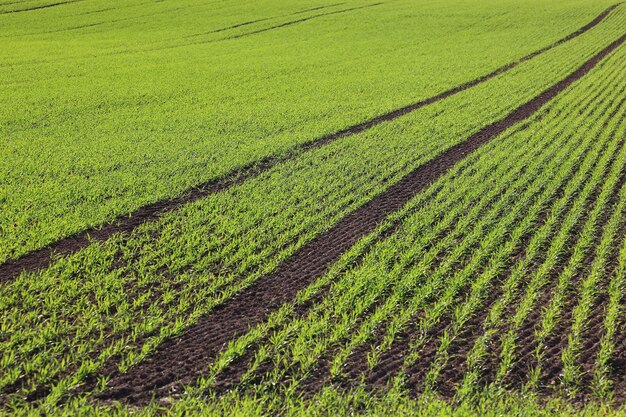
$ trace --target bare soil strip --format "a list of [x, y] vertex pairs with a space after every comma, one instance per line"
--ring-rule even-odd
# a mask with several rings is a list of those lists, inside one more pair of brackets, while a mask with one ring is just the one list
[[[191, 38], [210, 34], [223, 32], [226, 31], [253, 24], [271, 20], [276, 19], [286, 15], [282, 15], [278, 16], [275, 16], [257, 19], [244, 22], [221, 28], [205, 32], [185, 36], [185, 38]], [[287, 16], [290, 16], [318, 10], [338, 6], [345, 3], [338, 3], [325, 6], [320, 6], [291, 13]]]
[[479, 78], [451, 89], [429, 98], [397, 109], [306, 143], [297, 146], [282, 156], [269, 156], [235, 170], [221, 178], [208, 181], [190, 189], [183, 195], [169, 200], [165, 200], [146, 205], [129, 214], [120, 216], [112, 222], [98, 227], [91, 228], [59, 240], [45, 247], [33, 251], [16, 259], [7, 261], [0, 265], [0, 283], [23, 272], [29, 272], [49, 266], [57, 256], [67, 255], [83, 248], [94, 242], [104, 242], [115, 233], [128, 233], [145, 222], [156, 220], [161, 216], [191, 202], [204, 198], [234, 185], [239, 184], [305, 152], [322, 146], [341, 138], [362, 132], [384, 122], [393, 120], [406, 114], [454, 95], [491, 79], [542, 53], [547, 51], [586, 32], [601, 22], [620, 2], [606, 9], [593, 20], [575, 32], [545, 47]]
[[99, 397], [105, 400], [118, 400], [130, 403], [148, 403], [153, 397], [167, 395], [172, 387], [193, 383], [230, 340], [243, 334], [252, 326], [265, 320], [268, 315], [285, 303], [293, 300], [298, 291], [306, 287], [327, 271], [329, 265], [333, 263], [362, 237], [374, 230], [388, 215], [399, 209], [413, 197], [469, 154], [513, 125], [530, 117], [560, 92], [587, 73], [606, 56], [626, 40], [625, 34], [565, 78], [515, 110], [503, 119], [488, 126], [471, 136], [467, 140], [448, 149], [434, 159], [417, 168], [391, 187], [360, 208], [343, 218], [339, 223], [304, 246], [272, 273], [265, 276], [216, 308], [188, 329], [181, 337], [164, 342], [153, 355], [124, 374], [114, 373], [108, 383], [109, 389]]
[[376, 6], [384, 4], [381, 2], [335, 11], [325, 13], [321, 13], [295, 20], [282, 23], [265, 28], [252, 31], [224, 38], [213, 40], [206, 41], [207, 43], [211, 42], [215, 42], [227, 40], [237, 39], [248, 36], [258, 34], [277, 29], [290, 26], [308, 21], [316, 18], [339, 14], [346, 13], [348, 12]]

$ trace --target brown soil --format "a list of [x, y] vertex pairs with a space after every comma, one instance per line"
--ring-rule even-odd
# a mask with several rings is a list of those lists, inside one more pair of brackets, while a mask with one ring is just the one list
[[46, 246], [0, 265], [0, 283], [25, 271], [32, 271], [49, 266], [56, 256], [69, 254], [88, 246], [92, 241], [101, 242], [106, 240], [115, 233], [128, 233], [143, 223], [155, 220], [166, 213], [175, 210], [181, 206], [218, 192], [267, 171], [278, 164], [293, 158], [306, 151], [317, 148], [341, 138], [362, 132], [384, 122], [389, 121], [473, 87], [509, 70], [530, 59], [584, 33], [598, 24], [614, 9], [621, 3], [618, 3], [608, 8], [585, 26], [552, 44], [504, 66], [484, 76], [446, 91], [424, 100], [405, 106], [331, 134], [297, 146], [284, 156], [270, 156], [235, 170], [224, 177], [206, 182], [190, 189], [184, 195], [168, 200], [161, 201], [147, 205], [130, 214], [120, 216], [111, 223], [103, 225], [98, 228], [91, 228], [77, 234], [63, 238]]
[[275, 310], [285, 303], [293, 300], [297, 292], [310, 284], [327, 271], [329, 265], [333, 263], [362, 237], [374, 230], [388, 215], [399, 209], [414, 196], [442, 175], [455, 164], [482, 145], [500, 134], [513, 125], [528, 118], [559, 93], [588, 72], [606, 56], [626, 40], [625, 34], [604, 49], [567, 77], [517, 109], [501, 120], [489, 125], [462, 142], [448, 149], [432, 160], [417, 168], [391, 187], [354, 212], [348, 215], [333, 227], [304, 246], [276, 269], [219, 306], [192, 326], [181, 337], [164, 342], [151, 357], [134, 367], [126, 374], [113, 373], [108, 384], [109, 389], [99, 397], [106, 400], [119, 400], [131, 403], [148, 403], [153, 396], [160, 397], [169, 394], [183, 385], [193, 383], [230, 340], [243, 334], [252, 326], [265, 320], [269, 313]]

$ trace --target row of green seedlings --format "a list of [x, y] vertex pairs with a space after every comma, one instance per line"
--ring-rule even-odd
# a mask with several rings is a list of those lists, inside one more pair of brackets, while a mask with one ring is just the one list
[[[599, 201], [598, 205], [604, 206], [598, 210], [608, 210], [612, 213], [608, 224], [604, 227], [599, 246], [595, 250], [595, 256], [589, 276], [585, 278], [580, 287], [580, 296], [571, 318], [572, 324], [568, 338], [568, 345], [562, 355], [563, 365], [563, 375], [561, 381], [561, 385], [570, 391], [568, 395], [575, 395], [577, 390], [582, 389], [581, 382], [582, 371], [579, 365], [580, 349], [586, 329], [585, 325], [591, 317], [592, 308], [598, 300], [598, 289], [603, 288], [604, 280], [609, 278], [606, 274], [609, 268], [613, 249], [618, 246], [623, 237], [620, 233], [626, 209], [626, 184], [619, 191], [617, 203], [610, 207], [606, 201]], [[623, 136], [626, 131], [623, 126], [619, 134]], [[621, 154], [617, 157], [626, 158], [626, 154]], [[613, 196], [606, 196], [605, 200], [610, 200]], [[626, 115], [622, 114], [623, 121]], [[623, 180], [624, 170], [621, 174]]]
[[[515, 342], [518, 331], [534, 307], [541, 294], [543, 289], [553, 278], [551, 274], [560, 258], [558, 257], [567, 255], [567, 232], [571, 233], [570, 229], [575, 231], [575, 225], [571, 225], [569, 229], [563, 229], [563, 236], [558, 236], [554, 242], [553, 251], [550, 255], [533, 276], [527, 288], [526, 293], [514, 317], [511, 327], [501, 341], [502, 348], [501, 365], [496, 378], [496, 383], [503, 383], [515, 358], [516, 346]], [[558, 321], [559, 312], [564, 302], [565, 293], [570, 284], [572, 277], [584, 267], [583, 262], [593, 240], [592, 234], [595, 230], [595, 221], [601, 212], [596, 210], [597, 204], [587, 220], [585, 234], [580, 236], [572, 252], [573, 256], [565, 269], [559, 275], [556, 293], [546, 311], [546, 318], [542, 326], [547, 329], [538, 333], [539, 346], [541, 349], [542, 342], [550, 333]], [[531, 380], [536, 380], [540, 374], [539, 370], [533, 370]], [[603, 187], [603, 192], [611, 192], [612, 188]], [[599, 177], [597, 181], [603, 181], [606, 177]], [[613, 152], [620, 151], [614, 147]], [[617, 165], [621, 161], [616, 161]]]
[[[484, 325], [484, 333], [477, 341], [468, 356], [468, 370], [459, 393], [461, 398], [476, 393], [475, 389], [483, 371], [482, 365], [486, 359], [486, 349], [504, 326], [510, 326], [509, 332], [503, 337], [502, 354], [497, 380], [501, 385], [513, 362], [510, 352], [516, 349], [515, 342], [518, 330], [534, 307], [550, 277], [550, 273], [568, 249], [566, 243], [575, 231], [578, 224], [586, 213], [585, 209], [594, 190], [593, 186], [598, 187], [602, 178], [601, 170], [585, 188], [570, 210], [562, 223], [557, 235], [553, 238], [554, 229], [546, 229], [539, 240], [532, 241], [527, 250], [525, 258], [516, 265], [510, 278], [505, 285], [505, 290], [503, 298], [495, 304], [490, 312]], [[508, 312], [509, 304], [517, 300], [520, 287], [520, 279], [527, 281], [528, 271], [536, 269], [526, 288], [525, 294], [512, 317], [508, 319], [503, 315]], [[564, 201], [560, 206], [555, 204], [547, 224], [553, 223], [560, 216], [564, 215]], [[591, 135], [598, 133], [597, 128], [591, 130]], [[614, 151], [617, 145], [614, 141], [612, 145]]]
[[[392, 303], [389, 304], [392, 305], [393, 305], [393, 301]], [[354, 341], [355, 339], [356, 338], [351, 339]], [[398, 300], [393, 300], [394, 302]], [[429, 309], [429, 311], [433, 311], [431, 310]], [[433, 380], [434, 382], [434, 377]], [[325, 340], [327, 340], [326, 338]], [[310, 351], [310, 348], [309, 349]]]
[[[559, 277], [558, 284], [553, 299], [548, 307], [540, 328], [538, 332], [538, 340], [543, 341], [551, 334], [559, 320], [572, 319], [572, 327], [568, 337], [568, 346], [563, 353], [564, 366], [562, 380], [563, 388], [570, 389], [569, 395], [576, 395], [576, 382], [580, 380], [580, 373], [576, 364], [576, 359], [581, 340], [582, 332], [590, 311], [601, 287], [601, 281], [606, 277], [606, 269], [611, 248], [618, 244], [615, 240], [619, 239], [618, 232], [623, 208], [620, 199], [612, 208], [609, 203], [617, 195], [621, 200], [623, 191], [610, 189], [601, 195], [591, 214], [590, 220], [582, 231], [579, 244], [574, 248], [574, 254], [565, 269]], [[585, 263], [590, 253], [595, 254], [590, 273], [580, 284], [580, 297], [571, 317], [560, 317], [560, 312], [564, 305], [568, 289], [579, 283], [573, 279], [580, 275], [585, 268]], [[534, 371], [530, 386], [534, 388], [538, 386], [541, 373], [541, 366], [545, 352], [545, 347], [543, 343], [539, 343], [536, 354], [539, 365]], [[610, 219], [603, 232], [599, 245], [595, 248], [596, 240], [595, 234], [599, 225], [598, 219], [602, 213], [612, 213]], [[606, 181], [614, 186], [623, 173], [619, 171]], [[623, 126], [618, 126], [617, 137], [623, 136]], [[623, 159], [626, 155], [620, 151], [616, 158]], [[623, 112], [618, 114], [617, 121], [624, 116]], [[573, 289], [578, 292], [578, 287]]]
[[[118, 236], [108, 244], [92, 246], [78, 255], [62, 260], [46, 273], [23, 277], [3, 288], [3, 310], [13, 310], [18, 300], [32, 306], [25, 316], [9, 315], [3, 326], [3, 334], [12, 337], [9, 342], [2, 341], [6, 353], [2, 358], [2, 364], [8, 371], [2, 385], [7, 387], [20, 380], [24, 387], [20, 397], [50, 382], [69, 368], [72, 372], [55, 386], [51, 398], [53, 402], [70, 389], [79, 385], [86, 375], [95, 373], [107, 359], [116, 354], [123, 354], [122, 370], [144, 358], [163, 340], [177, 334], [203, 314], [273, 267], [293, 251], [293, 247], [281, 253], [282, 258], [265, 263], [272, 250], [264, 249], [252, 256], [249, 251], [239, 256], [243, 263], [237, 264], [238, 247], [234, 244], [223, 247], [227, 235], [251, 236], [237, 233], [211, 234], [222, 238], [203, 246], [201, 233], [187, 233], [189, 223], [194, 227], [205, 222], [206, 216], [195, 216], [198, 206], [186, 208], [189, 216], [179, 216], [180, 221], [160, 222], [158, 226], [146, 227], [145, 233], [136, 233], [137, 240], [151, 243], [155, 228], [160, 233], [159, 243], [175, 241], [176, 245], [165, 245], [166, 251], [153, 251], [152, 245], [132, 244]], [[195, 263], [182, 248], [201, 246], [195, 253], [204, 255], [224, 252], [232, 257], [226, 262], [219, 262], [218, 256], [205, 256]], [[216, 264], [238, 265], [225, 275], [200, 274]], [[237, 270], [247, 270], [256, 262], [261, 269], [243, 279], [238, 278]], [[301, 237], [298, 244], [318, 232], [303, 218], [297, 218], [296, 224], [309, 226], [310, 236]], [[119, 260], [118, 253], [133, 263], [114, 270], [111, 265]], [[244, 215], [235, 219], [247, 225], [259, 223], [259, 218]], [[342, 214], [347, 211], [346, 206], [328, 206], [330, 211]], [[286, 245], [285, 240], [267, 239], [278, 248]], [[156, 289], [149, 288], [165, 281], [162, 291], [155, 297]], [[267, 229], [291, 230], [288, 225], [281, 228], [273, 224]], [[127, 297], [128, 289], [134, 287], [136, 298]], [[170, 274], [154, 273], [165, 268], [175, 270]], [[252, 252], [263, 247], [263, 239], [259, 239]], [[287, 211], [289, 219], [300, 210]], [[82, 313], [80, 319], [76, 319], [76, 309]], [[93, 277], [86, 283], [81, 277]], [[320, 229], [328, 225], [321, 220]], [[158, 263], [157, 259], [165, 259], [167, 263]], [[261, 194], [256, 187], [251, 193]], [[284, 208], [275, 206], [274, 213]], [[195, 218], [197, 222], [190, 222], [188, 217]], [[68, 304], [73, 306], [71, 313], [67, 308]], [[22, 298], [32, 291], [36, 294]], [[185, 237], [180, 241], [181, 229]], [[249, 225], [248, 230], [259, 230]], [[285, 178], [277, 174], [281, 182]], [[351, 179], [350, 183], [361, 184]]]
[[595, 389], [596, 396], [609, 401], [613, 399], [615, 394], [615, 387], [612, 378], [612, 368], [611, 361], [614, 357], [616, 353], [616, 338], [619, 325], [623, 325], [624, 311], [623, 302], [626, 291], [626, 238], [624, 238], [621, 245], [617, 267], [610, 280], [608, 291], [608, 304], [604, 310], [603, 333], [600, 343], [600, 347], [594, 369], [593, 385]]
[[[487, 349], [491, 342], [500, 332], [507, 320], [511, 326], [510, 335], [504, 337], [511, 340], [508, 345], [513, 349], [517, 330], [531, 311], [549, 277], [550, 272], [567, 249], [565, 243], [572, 234], [585, 212], [587, 201], [593, 189], [588, 185], [573, 206], [569, 209], [569, 213], [564, 213], [567, 201], [563, 200], [553, 206], [544, 229], [528, 245], [524, 259], [515, 266], [510, 278], [504, 285], [504, 296], [495, 303], [483, 325], [484, 333], [477, 341], [468, 355], [467, 363], [468, 369], [459, 393], [461, 398], [470, 394], [474, 394], [477, 383], [481, 378]], [[528, 275], [528, 270], [537, 270], [526, 289], [527, 295], [520, 301], [515, 313], [512, 317], [503, 315], [508, 314], [510, 304], [518, 300], [521, 280]], [[506, 374], [510, 368], [511, 360], [503, 359], [500, 373]], [[567, 216], [560, 225], [557, 235], [553, 238], [555, 223], [566, 214]], [[599, 126], [591, 130], [591, 136], [598, 132]], [[598, 179], [597, 174], [594, 186], [598, 187]]]
[[[523, 249], [518, 246], [526, 235], [532, 238], [542, 228], [535, 225], [542, 211], [550, 208], [561, 187], [566, 187], [561, 201], [565, 202], [582, 182], [571, 181], [569, 176], [577, 164], [569, 162], [573, 165], [563, 164], [559, 176], [546, 185], [550, 178], [540, 174], [536, 176], [537, 186], [548, 186], [548, 191], [525, 212], [519, 212], [516, 223], [505, 223], [494, 229], [487, 237], [479, 252], [473, 256], [472, 262], [452, 278], [449, 288], [433, 307], [426, 309], [424, 317], [419, 324], [417, 332], [418, 338], [412, 343], [404, 361], [403, 368], [407, 373], [416, 366], [425, 366], [420, 363], [422, 348], [427, 341], [425, 337], [430, 329], [452, 308], [454, 309], [451, 319], [439, 341], [439, 346], [435, 354], [435, 358], [424, 378], [424, 389], [427, 393], [435, 389], [438, 376], [448, 360], [447, 353], [449, 346], [471, 317], [483, 306], [483, 302], [489, 293], [496, 291], [497, 278], [508, 269], [511, 258]], [[470, 287], [469, 294], [462, 304], [454, 306], [455, 298], [459, 293], [459, 289]], [[487, 265], [482, 267], [482, 273], [478, 260], [487, 255], [489, 261]], [[401, 373], [394, 381], [395, 386], [400, 387], [404, 379]], [[575, 135], [575, 131], [568, 131], [564, 136]], [[512, 226], [516, 226], [507, 238]], [[551, 227], [550, 223], [543, 223], [547, 227]], [[576, 138], [569, 143], [576, 143]], [[516, 214], [513, 207], [511, 213]], [[580, 179], [585, 180], [584, 174]]]

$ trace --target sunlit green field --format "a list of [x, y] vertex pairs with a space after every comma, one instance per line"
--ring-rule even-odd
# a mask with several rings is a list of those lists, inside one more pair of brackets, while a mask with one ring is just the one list
[[[626, 81], [626, 5], [592, 0], [379, 0], [218, 1], [0, 0], [0, 267], [81, 232], [109, 227], [148, 205], [181, 197], [203, 184], [237, 174], [244, 167], [260, 167], [240, 180], [107, 238], [52, 257], [42, 269], [29, 268], [0, 280], [0, 415], [156, 414], [193, 415], [623, 415], [626, 395]], [[420, 169], [428, 171], [449, 164], [383, 214], [357, 234], [360, 216]], [[458, 147], [509, 119], [506, 127], [454, 161], [445, 158]], [[511, 115], [582, 68], [586, 71], [519, 117]], [[313, 263], [325, 250], [337, 252], [327, 262]], [[401, 115], [392, 112], [425, 100], [424, 104]], [[212, 336], [223, 312], [235, 311]], [[252, 291], [260, 292], [256, 304], [245, 300]], [[348, 130], [335, 138], [318, 144], [319, 139]]]

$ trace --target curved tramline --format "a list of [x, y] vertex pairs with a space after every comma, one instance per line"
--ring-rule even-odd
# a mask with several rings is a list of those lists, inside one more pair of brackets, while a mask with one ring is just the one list
[[[421, 229], [420, 244], [415, 243], [406, 249], [403, 258], [409, 265], [402, 263], [400, 268], [395, 269], [393, 277], [396, 277], [407, 268], [411, 267], [411, 257], [425, 249], [429, 242], [444, 237], [449, 248], [457, 237], [454, 233], [446, 235], [452, 225], [460, 221], [467, 225], [480, 214], [482, 210], [498, 201], [497, 207], [500, 211], [506, 206], [498, 199], [503, 192], [503, 188], [497, 188], [494, 183], [494, 188], [490, 189], [490, 193], [465, 193], [463, 197], [468, 198], [476, 203], [470, 213], [465, 213], [461, 218], [461, 213], [453, 207], [459, 207], [463, 199], [453, 202], [445, 197], [448, 193], [444, 190], [438, 190], [432, 199], [422, 200], [422, 204], [430, 206], [437, 206], [448, 211], [446, 216], [441, 219], [434, 216], [434, 211], [423, 216], [424, 224]], [[516, 179], [527, 166], [519, 160], [520, 164], [515, 171], [504, 165], [500, 165], [499, 169], [502, 173], [502, 181], [505, 185], [509, 181]], [[352, 287], [337, 291], [336, 296], [342, 297], [358, 288], [359, 291], [366, 289], [362, 282], [355, 282]], [[447, 246], [438, 245], [423, 255], [425, 259], [434, 260]], [[366, 304], [370, 299], [375, 302], [379, 293], [384, 291], [379, 288], [373, 290], [366, 296], [361, 295]], [[318, 310], [328, 302], [334, 303], [333, 295], [329, 295], [322, 304], [315, 304], [314, 311]], [[506, 195], [511, 199], [516, 188], [512, 187], [506, 190]], [[542, 155], [542, 148], [533, 149], [537, 156]], [[256, 354], [254, 362], [262, 362], [263, 358]], [[306, 313], [306, 309], [297, 308], [299, 314]], [[220, 377], [218, 384], [229, 382]], [[248, 339], [240, 344], [250, 344], [252, 340]], [[391, 275], [385, 285], [391, 285]], [[457, 227], [455, 231], [459, 232], [462, 228]], [[239, 361], [239, 368], [244, 361]], [[229, 371], [229, 373], [237, 373], [237, 371]], [[366, 310], [372, 308], [365, 306]], [[228, 356], [228, 351], [223, 354]], [[232, 375], [227, 378], [232, 380]], [[215, 362], [220, 363], [219, 359]], [[289, 332], [286, 328], [284, 331]]]
[[7, 14], [27, 12], [33, 11], [55, 7], [78, 2], [83, 0], [67, 0], [69, 1], [54, 2], [47, 4], [40, 5], [31, 7], [21, 8], [9, 10], [0, 10], [0, 14]]
[[297, 146], [283, 156], [267, 157], [244, 166], [219, 179], [209, 181], [187, 190], [184, 195], [176, 198], [147, 205], [130, 214], [119, 217], [109, 224], [87, 230], [62, 239], [47, 246], [14, 259], [10, 259], [0, 265], [0, 280], [5, 280], [27, 271], [31, 271], [49, 266], [56, 257], [69, 254], [86, 247], [94, 242], [104, 241], [119, 233], [128, 233], [147, 222], [153, 221], [167, 213], [188, 204], [224, 190], [228, 188], [269, 171], [274, 167], [308, 151], [328, 144], [338, 139], [368, 130], [384, 122], [390, 121], [424, 107], [438, 102], [490, 80], [517, 67], [521, 64], [549, 51], [585, 33], [603, 21], [620, 3], [606, 9], [590, 22], [574, 32], [551, 44], [478, 78], [421, 101], [399, 108], [306, 143]]
[[251, 25], [257, 23], [271, 20], [277, 17], [289, 16], [301, 14], [311, 11], [316, 11], [336, 7], [346, 3], [336, 3], [331, 5], [320, 6], [309, 8], [295, 12], [284, 15], [279, 16], [262, 18], [243, 22], [205, 32], [199, 33], [195, 33], [191, 35], [186, 36], [186, 38], [192, 38], [205, 35], [227, 31], [241, 27]]
[[[482, 129], [463, 142], [448, 149], [434, 159], [421, 166], [366, 204], [347, 216], [334, 226], [298, 250], [272, 273], [263, 277], [213, 309], [209, 315], [202, 318], [180, 338], [163, 343], [149, 359], [130, 369], [128, 373], [113, 377], [108, 384], [116, 388], [102, 397], [144, 402], [151, 400], [153, 391], [177, 382], [188, 383], [198, 376], [200, 370], [219, 353], [225, 343], [246, 331], [248, 327], [265, 319], [269, 311], [275, 310], [293, 298], [299, 290], [304, 288], [326, 272], [328, 264], [333, 263], [361, 237], [374, 230], [386, 216], [399, 209], [421, 190], [447, 171], [451, 166], [484, 143], [497, 136], [513, 125], [530, 117], [555, 96], [589, 71], [606, 56], [622, 44], [626, 38], [625, 34], [590, 59], [568, 76], [528, 102], [519, 107], [505, 118]], [[184, 367], [171, 366], [181, 354], [185, 357]], [[510, 213], [511, 221], [524, 211], [520, 209]], [[443, 297], [441, 308], [448, 304], [447, 298]], [[500, 240], [495, 239], [491, 241], [495, 248]], [[522, 227], [531, 228], [532, 221]], [[486, 278], [478, 283], [488, 283]], [[537, 211], [541, 206], [534, 206]], [[162, 369], [167, 369], [165, 376]]]

